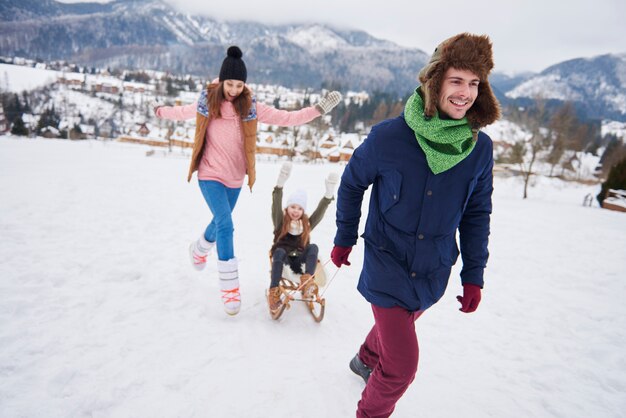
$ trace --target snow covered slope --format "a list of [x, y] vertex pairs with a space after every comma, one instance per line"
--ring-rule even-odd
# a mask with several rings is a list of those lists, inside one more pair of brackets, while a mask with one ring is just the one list
[[[352, 416], [364, 385], [347, 367], [372, 323], [371, 310], [355, 289], [362, 260], [363, 242], [354, 249], [351, 267], [342, 267], [326, 291], [327, 307], [325, 321], [315, 324], [303, 307], [296, 305], [277, 322], [270, 320], [263, 295], [268, 282], [268, 250], [271, 243], [270, 195], [280, 165], [258, 161], [258, 180], [253, 193], [244, 189], [234, 213], [236, 254], [241, 263], [243, 308], [235, 318], [225, 315], [219, 300], [214, 258], [205, 272], [195, 272], [188, 263], [187, 244], [199, 235], [211, 217], [195, 182], [186, 183], [187, 157], [179, 154], [146, 156], [144, 147], [92, 141], [19, 140], [2, 136], [0, 148], [0, 417], [242, 417], [311, 418]], [[420, 367], [416, 380], [398, 404], [394, 418], [576, 417], [620, 417], [625, 409], [626, 289], [626, 215], [581, 205], [584, 195], [597, 192], [597, 187], [539, 181], [526, 201], [521, 200], [518, 180], [496, 178], [490, 259], [482, 304], [474, 315], [460, 314], [455, 297], [461, 289], [456, 265], [446, 296], [416, 322], [420, 343]], [[324, 194], [323, 178], [341, 165], [295, 165], [285, 192], [304, 186], [312, 203]], [[311, 237], [320, 246], [323, 262], [328, 259], [334, 232], [334, 203]], [[329, 280], [337, 269], [328, 266]]]

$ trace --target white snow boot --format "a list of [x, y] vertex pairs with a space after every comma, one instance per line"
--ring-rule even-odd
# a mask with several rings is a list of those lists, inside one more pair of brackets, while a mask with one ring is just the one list
[[220, 286], [222, 295], [221, 297], [224, 304], [224, 308], [227, 314], [231, 315], [235, 315], [240, 311], [241, 299], [239, 287], [238, 268], [238, 261], [234, 258], [226, 261], [218, 260], [218, 270]]
[[204, 269], [206, 265], [207, 256], [215, 245], [215, 242], [210, 242], [205, 239], [203, 235], [201, 237], [191, 243], [189, 247], [189, 252], [190, 260], [194, 269], [200, 271]]

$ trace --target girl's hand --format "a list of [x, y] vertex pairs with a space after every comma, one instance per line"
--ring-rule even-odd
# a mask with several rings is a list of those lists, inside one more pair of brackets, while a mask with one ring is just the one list
[[155, 115], [155, 116], [159, 117], [158, 113], [158, 109], [163, 106], [162, 104], [155, 99], [150, 104], [150, 105], [152, 108]]
[[325, 187], [326, 191], [324, 196], [329, 199], [333, 198], [335, 191], [335, 189], [339, 181], [339, 177], [338, 173], [334, 172], [330, 172], [332, 173], [329, 173], [325, 181]]
[[282, 188], [286, 182], [290, 175], [290, 174], [292, 167], [292, 163], [289, 161], [285, 161], [281, 167], [278, 178], [276, 184], [276, 186]]
[[319, 101], [316, 105], [317, 110], [323, 115], [329, 112], [341, 101], [342, 97], [341, 93], [337, 91], [332, 91]]

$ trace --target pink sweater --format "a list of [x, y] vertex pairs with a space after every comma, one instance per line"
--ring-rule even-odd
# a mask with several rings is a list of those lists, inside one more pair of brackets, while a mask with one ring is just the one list
[[[203, 156], [198, 171], [198, 180], [215, 180], [230, 188], [238, 188], [243, 186], [246, 170], [246, 162], [243, 144], [243, 135], [239, 117], [231, 102], [224, 101], [221, 106], [221, 118], [211, 120], [208, 126]], [[293, 126], [305, 124], [320, 116], [320, 112], [313, 106], [294, 111], [279, 110], [267, 105], [257, 102], [256, 106], [258, 122], [282, 126]], [[174, 120], [184, 120], [196, 117], [197, 101], [189, 105], [181, 106], [167, 106], [159, 107], [155, 115], [160, 118]]]

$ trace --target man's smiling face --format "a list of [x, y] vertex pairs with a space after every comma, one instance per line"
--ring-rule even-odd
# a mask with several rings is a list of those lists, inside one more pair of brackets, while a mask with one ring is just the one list
[[471, 71], [465, 70], [459, 70], [451, 67], [447, 69], [443, 79], [438, 100], [438, 111], [453, 119], [462, 119], [473, 104], [478, 94], [479, 77]]

